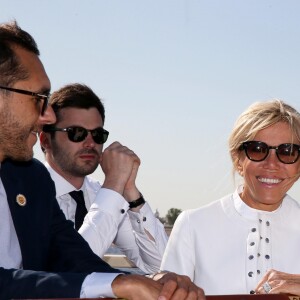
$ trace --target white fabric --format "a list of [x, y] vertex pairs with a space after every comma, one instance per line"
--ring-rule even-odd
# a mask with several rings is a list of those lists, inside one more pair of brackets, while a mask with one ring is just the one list
[[249, 207], [240, 199], [239, 190], [232, 194], [201, 208], [185, 211], [179, 216], [172, 231], [162, 262], [161, 269], [188, 275], [198, 286], [202, 287], [207, 295], [218, 294], [246, 294], [253, 290], [266, 271], [271, 268], [288, 273], [300, 273], [300, 261], [299, 257], [300, 241], [300, 204], [286, 194], [281, 206], [276, 211], [270, 212], [256, 210]]
[[105, 277], [103, 273], [91, 273], [91, 274], [87, 276], [83, 282], [80, 295], [80, 298], [101, 298], [106, 297], [115, 298], [115, 296], [113, 292], [112, 291], [111, 284], [114, 279], [119, 275], [121, 274], [117, 273], [105, 273]]
[[[146, 273], [150, 273], [158, 271], [167, 241], [167, 236], [163, 226], [159, 220], [155, 217], [148, 203], [144, 204], [139, 213], [135, 213], [129, 210], [129, 203], [118, 193], [109, 189], [102, 188], [99, 182], [94, 180], [90, 176], [86, 176], [82, 188], [85, 199], [85, 203], [88, 211], [83, 224], [79, 230], [79, 232], [87, 241], [92, 249], [98, 256], [102, 257], [106, 252], [112, 243], [116, 244], [129, 259], [134, 262], [136, 266]], [[56, 186], [56, 196], [59, 204], [67, 219], [74, 221], [75, 217], [76, 203], [68, 193], [75, 189], [72, 185], [50, 167], [48, 163], [45, 164]], [[155, 241], [150, 240], [146, 232], [150, 233]]]
[[0, 223], [0, 239], [1, 243], [0, 252], [0, 266], [7, 269], [12, 268], [20, 269], [22, 266], [22, 259], [20, 247], [16, 233], [12, 218], [7, 200], [7, 196], [1, 178], [0, 181], [0, 210], [1, 214]]

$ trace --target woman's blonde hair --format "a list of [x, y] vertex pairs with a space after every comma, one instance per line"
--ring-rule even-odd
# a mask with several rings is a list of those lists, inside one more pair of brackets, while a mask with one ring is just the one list
[[240, 116], [235, 123], [229, 139], [229, 149], [234, 169], [237, 170], [240, 147], [243, 142], [253, 140], [255, 136], [259, 131], [279, 122], [284, 122], [288, 123], [293, 133], [300, 142], [300, 114], [294, 108], [280, 100], [275, 99], [267, 102], [258, 102], [253, 104], [244, 112]]

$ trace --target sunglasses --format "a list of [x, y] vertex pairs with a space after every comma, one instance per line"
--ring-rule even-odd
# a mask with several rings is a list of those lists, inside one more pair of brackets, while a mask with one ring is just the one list
[[0, 90], [1, 89], [17, 93], [27, 95], [33, 96], [37, 101], [42, 102], [41, 115], [44, 115], [44, 113], [48, 105], [49, 97], [50, 99], [50, 94], [41, 94], [25, 90], [12, 88], [8, 87], [6, 87], [0, 86]]
[[89, 130], [82, 127], [76, 126], [69, 127], [65, 128], [57, 128], [50, 125], [46, 125], [42, 128], [44, 132], [57, 132], [55, 131], [67, 132], [68, 138], [71, 141], [76, 143], [84, 141], [88, 135], [89, 131], [95, 143], [99, 144], [103, 144], [107, 141], [109, 133], [108, 131], [100, 127], [95, 129]]
[[267, 158], [270, 149], [274, 149], [277, 157], [279, 161], [285, 164], [293, 164], [298, 160], [300, 151], [300, 145], [288, 143], [281, 144], [278, 146], [268, 146], [266, 143], [258, 141], [246, 141], [240, 146], [239, 150], [243, 151], [244, 150], [248, 159], [255, 162], [259, 162], [264, 160]]

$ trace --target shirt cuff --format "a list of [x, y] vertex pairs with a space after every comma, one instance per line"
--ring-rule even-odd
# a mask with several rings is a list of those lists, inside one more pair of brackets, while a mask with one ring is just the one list
[[138, 232], [144, 232], [144, 228], [149, 229], [150, 233], [154, 234], [153, 230], [152, 230], [155, 226], [157, 220], [151, 209], [151, 208], [147, 201], [143, 206], [139, 211], [140, 212], [134, 212], [128, 209], [128, 213], [133, 229], [134, 230]]
[[116, 297], [113, 292], [111, 286], [113, 281], [117, 276], [121, 274], [122, 273], [98, 273], [94, 272], [87, 276], [83, 282], [81, 289], [80, 298], [96, 298], [105, 297], [116, 298]]
[[114, 219], [118, 218], [125, 213], [129, 209], [129, 205], [122, 195], [110, 189], [105, 188], [101, 188], [97, 194], [95, 200], [91, 206], [90, 210], [99, 210], [107, 213], [111, 215]]

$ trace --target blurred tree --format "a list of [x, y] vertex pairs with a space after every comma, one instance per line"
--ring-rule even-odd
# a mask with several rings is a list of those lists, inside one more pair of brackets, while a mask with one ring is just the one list
[[166, 222], [166, 218], [164, 217], [160, 217], [160, 213], [159, 213], [158, 209], [156, 209], [155, 214], [154, 214], [157, 219], [159, 219], [162, 224], [165, 224]]
[[174, 225], [175, 222], [178, 216], [182, 211], [181, 209], [176, 208], [172, 208], [168, 210], [166, 217], [167, 223], [170, 225]]

